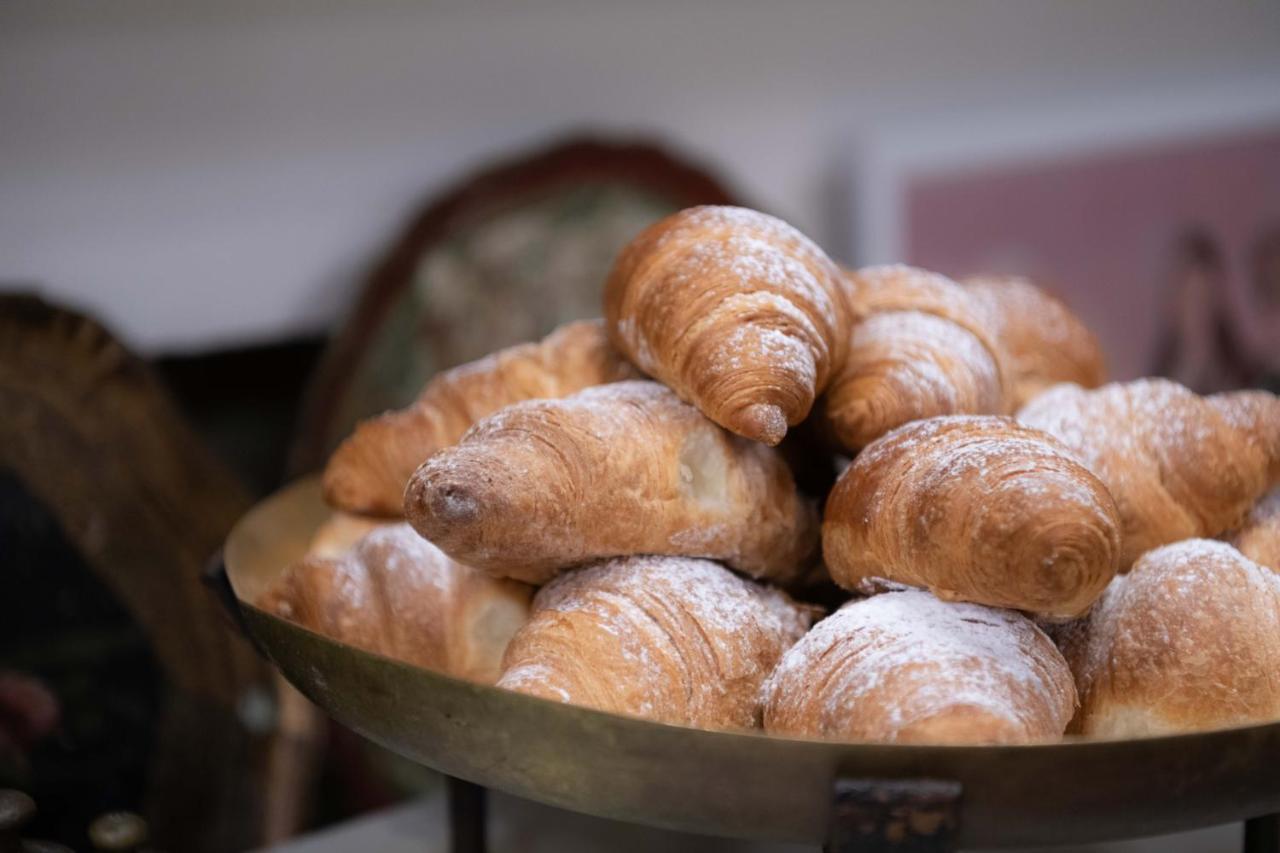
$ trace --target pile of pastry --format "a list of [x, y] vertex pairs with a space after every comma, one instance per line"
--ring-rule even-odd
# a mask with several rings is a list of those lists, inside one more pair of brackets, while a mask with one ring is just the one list
[[604, 320], [569, 323], [542, 341], [509, 348], [434, 377], [411, 406], [364, 422], [333, 455], [324, 474], [325, 497], [339, 513], [321, 533], [312, 554], [285, 572], [260, 604], [309, 628], [377, 653], [548, 699], [701, 728], [741, 728], [856, 741], [1016, 743], [1058, 739], [1065, 733], [1130, 736], [1280, 720], [1280, 399], [1262, 391], [1203, 396], [1159, 379], [1107, 384], [1096, 340], [1061, 302], [1021, 279], [986, 278], [962, 282], [902, 265], [843, 271], [799, 231], [770, 216], [740, 208], [704, 207], [682, 211], [648, 228], [621, 252], [604, 288]]

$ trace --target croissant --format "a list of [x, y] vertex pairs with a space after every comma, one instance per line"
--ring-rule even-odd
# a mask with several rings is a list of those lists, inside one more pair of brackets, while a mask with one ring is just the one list
[[725, 432], [659, 383], [630, 381], [589, 389], [562, 400], [539, 400], [513, 405], [478, 423], [458, 445], [435, 454], [413, 475], [405, 496], [406, 516], [418, 531], [456, 559], [489, 572], [539, 585], [564, 568], [604, 557], [646, 553], [709, 557], [753, 576], [785, 581], [800, 575], [817, 546], [818, 528], [815, 507], [799, 494], [788, 467], [776, 450]]
[[1105, 382], [1105, 360], [1097, 339], [1064, 303], [1025, 278], [1014, 276], [975, 276], [962, 281], [966, 291], [977, 300], [984, 315], [990, 319], [992, 333], [1005, 355], [1011, 376], [1006, 410], [1012, 412], [1049, 387], [1060, 382], [1072, 382], [1089, 389]]
[[848, 318], [838, 268], [814, 243], [786, 223], [756, 211], [732, 207], [705, 206], [687, 209], [663, 219], [640, 234], [619, 255], [605, 286], [604, 309], [611, 341], [645, 372], [668, 385], [712, 420], [739, 435], [776, 446], [790, 426], [802, 421], [844, 356]]
[[337, 557], [345, 553], [370, 532], [392, 522], [335, 511], [327, 520], [323, 522], [313, 535], [308, 550], [308, 556], [327, 558]]
[[1230, 541], [1243, 555], [1261, 565], [1280, 572], [1280, 488], [1276, 488], [1254, 506], [1242, 527], [1232, 534]]
[[1267, 459], [1267, 476], [1268, 487], [1280, 485], [1280, 398], [1270, 392], [1259, 390], [1248, 390], [1219, 393], [1209, 396], [1206, 400], [1220, 412], [1233, 427], [1242, 431]]
[[362, 422], [331, 456], [323, 475], [324, 498], [333, 506], [354, 513], [394, 518], [402, 515], [404, 488], [414, 470], [436, 450], [455, 444], [474, 422], [509, 404], [528, 399], [562, 397], [591, 386], [637, 377], [638, 373], [611, 347], [599, 319], [564, 324], [539, 343], [526, 343], [500, 350], [486, 357], [443, 372], [430, 381], [412, 405]]
[[1280, 719], [1280, 575], [1257, 565], [1226, 543], [1197, 539], [1165, 546], [1145, 554], [1128, 574], [1117, 578], [1091, 612], [1073, 662], [1081, 703], [1078, 727], [1083, 734], [1104, 737], [1130, 737], [1198, 730]]
[[952, 414], [993, 414], [1011, 411], [1009, 404], [1011, 376], [1006, 360], [979, 302], [961, 286], [940, 275], [903, 265], [865, 268], [847, 275], [846, 282], [854, 317], [847, 358], [834, 375], [818, 413], [824, 431], [844, 449], [855, 452], [891, 430], [913, 420]]
[[783, 593], [746, 581], [713, 562], [689, 558], [645, 556], [613, 559], [562, 574], [536, 594], [530, 620], [511, 640], [498, 686], [561, 702], [703, 728], [753, 728], [759, 687], [785, 650], [801, 637], [812, 621], [812, 610], [794, 603]]
[[950, 744], [1012, 744], [1059, 739], [1072, 716], [1077, 700], [1070, 669], [1049, 638], [1028, 619], [1017, 613], [970, 604], [945, 603], [924, 591], [889, 592], [849, 603], [819, 624], [787, 652], [761, 691], [763, 725], [767, 731], [857, 741]]
[[1227, 418], [1221, 411], [1222, 403], [1214, 403], [1167, 379], [1148, 379], [1127, 383], [1112, 383], [1090, 392], [1070, 384], [1058, 385], [1034, 399], [1018, 413], [1019, 421], [1059, 437], [1107, 486], [1117, 503], [1123, 527], [1122, 570], [1151, 548], [1185, 539], [1216, 536], [1238, 525], [1267, 487], [1267, 462], [1260, 438], [1247, 423]]
[[314, 631], [365, 650], [460, 677], [490, 683], [496, 680], [506, 643], [527, 617], [532, 588], [515, 582], [495, 579], [455, 562], [402, 523], [379, 527], [341, 556], [333, 558], [310, 556], [288, 568], [258, 600], [259, 607]]
[[1085, 612], [1116, 573], [1121, 549], [1119, 515], [1106, 487], [1053, 437], [1001, 416], [953, 416], [909, 423], [872, 443], [845, 470], [828, 498], [823, 526], [823, 557], [834, 581], [849, 590], [874, 577], [929, 588], [937, 597], [1025, 610], [1052, 619], [1067, 619]]

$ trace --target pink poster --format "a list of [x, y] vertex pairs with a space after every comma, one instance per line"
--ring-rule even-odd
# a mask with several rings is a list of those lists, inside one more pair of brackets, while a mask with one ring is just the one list
[[909, 176], [903, 191], [904, 251], [909, 262], [958, 276], [979, 272], [1023, 273], [1043, 280], [1079, 312], [1103, 341], [1114, 377], [1121, 379], [1156, 373], [1172, 376], [1203, 392], [1273, 381], [1280, 356], [1280, 126], [1268, 130], [1115, 150], [1004, 167]]

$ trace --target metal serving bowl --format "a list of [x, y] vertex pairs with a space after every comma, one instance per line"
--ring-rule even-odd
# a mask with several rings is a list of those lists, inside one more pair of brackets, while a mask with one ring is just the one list
[[281, 569], [303, 556], [312, 533], [327, 515], [314, 478], [291, 485], [259, 505], [232, 530], [224, 552], [226, 571], [251, 637], [295, 686], [338, 721], [391, 750], [450, 775], [533, 800], [597, 816], [712, 835], [820, 843], [829, 836], [835, 780], [944, 780], [961, 785], [954, 842], [964, 847], [1065, 843], [1160, 834], [1280, 812], [1280, 722], [1179, 736], [1109, 741], [1079, 740], [1030, 746], [956, 747], [842, 743], [686, 728], [574, 707], [461, 680], [371, 654], [317, 634], [255, 608], [251, 603]]

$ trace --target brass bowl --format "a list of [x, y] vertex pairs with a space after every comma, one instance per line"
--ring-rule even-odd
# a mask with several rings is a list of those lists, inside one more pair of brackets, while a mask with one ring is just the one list
[[251, 636], [297, 688], [341, 723], [397, 753], [454, 776], [539, 802], [602, 817], [710, 835], [819, 843], [826, 837], [834, 779], [942, 779], [962, 783], [958, 845], [988, 847], [1077, 842], [1161, 834], [1280, 812], [1280, 723], [1158, 738], [991, 747], [916, 746], [828, 742], [678, 727], [551, 702], [409, 666], [335, 641], [268, 614], [249, 604], [280, 570], [303, 555], [312, 532], [326, 516], [316, 480], [308, 478], [258, 504], [232, 531], [225, 548], [225, 567]]

